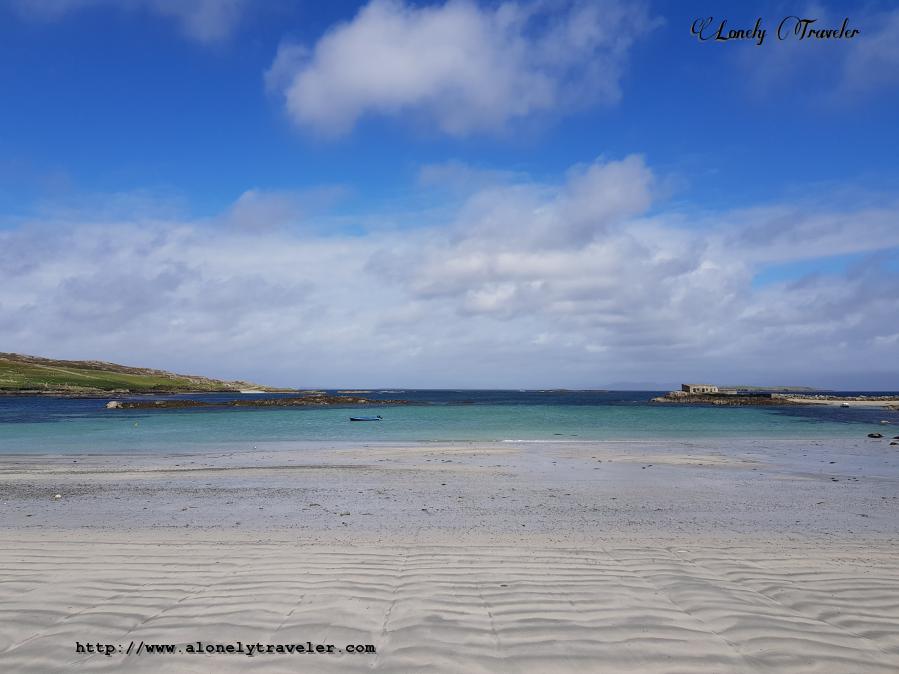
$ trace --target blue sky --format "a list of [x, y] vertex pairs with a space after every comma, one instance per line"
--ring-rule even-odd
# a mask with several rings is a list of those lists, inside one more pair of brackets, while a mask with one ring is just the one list
[[[0, 240], [0, 349], [69, 357], [92, 357], [296, 385], [483, 386], [586, 386], [703, 378], [734, 382], [899, 388], [898, 220], [899, 12], [892, 3], [694, 3], [666, 2], [352, 3], [132, 0], [0, 1]], [[845, 17], [862, 32], [850, 41], [777, 41], [772, 32], [791, 13], [837, 28]], [[693, 20], [708, 15], [749, 29], [759, 17], [770, 32], [764, 44], [700, 42], [689, 33]]]

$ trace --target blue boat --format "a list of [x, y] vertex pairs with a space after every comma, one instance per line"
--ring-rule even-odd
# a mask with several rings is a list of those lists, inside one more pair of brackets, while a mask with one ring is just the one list
[[350, 417], [350, 421], [378, 421], [382, 420], [381, 414], [376, 416], [354, 417]]

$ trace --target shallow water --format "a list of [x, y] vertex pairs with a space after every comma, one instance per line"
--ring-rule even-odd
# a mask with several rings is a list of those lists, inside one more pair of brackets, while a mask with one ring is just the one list
[[[876, 430], [888, 435], [899, 434], [899, 413], [893, 411], [829, 407], [743, 408], [650, 405], [648, 401], [656, 392], [377, 391], [359, 395], [383, 399], [399, 398], [420, 403], [415, 405], [354, 408], [293, 408], [174, 410], [105, 410], [106, 399], [0, 396], [0, 453], [36, 453], [162, 451], [204, 451], [271, 442], [296, 441], [340, 441], [401, 442], [474, 440], [483, 441], [535, 441], [765, 437], [859, 437]], [[384, 416], [381, 422], [349, 422], [349, 416], [376, 414]], [[205, 400], [228, 400], [235, 395], [203, 395], [181, 396]]]

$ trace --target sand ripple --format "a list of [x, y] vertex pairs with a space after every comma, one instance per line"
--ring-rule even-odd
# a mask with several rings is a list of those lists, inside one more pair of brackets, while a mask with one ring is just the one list
[[[288, 672], [573, 672], [720, 673], [725, 672], [894, 673], [899, 671], [899, 561], [887, 546], [833, 551], [752, 547], [717, 550], [700, 546], [609, 546], [591, 549], [546, 549], [420, 546], [334, 547], [252, 543], [140, 543], [122, 542], [6, 540], [0, 550], [0, 672]], [[300, 655], [79, 655], [74, 642], [134, 643], [183, 643], [199, 640], [213, 642], [375, 644], [378, 654]]]

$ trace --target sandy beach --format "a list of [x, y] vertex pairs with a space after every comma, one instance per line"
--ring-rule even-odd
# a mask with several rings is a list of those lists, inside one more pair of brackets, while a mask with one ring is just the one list
[[[251, 451], [192, 454], [6, 456], [0, 459], [0, 502], [3, 508], [0, 554], [0, 659], [3, 671], [268, 672], [893, 672], [899, 670], [899, 454], [884, 440], [754, 440], [745, 441], [496, 443], [297, 446], [273, 443]], [[194, 649], [232, 647], [233, 653], [189, 653]], [[172, 645], [173, 653], [146, 652], [148, 647]]]

